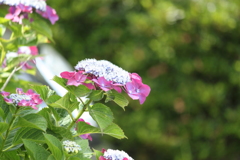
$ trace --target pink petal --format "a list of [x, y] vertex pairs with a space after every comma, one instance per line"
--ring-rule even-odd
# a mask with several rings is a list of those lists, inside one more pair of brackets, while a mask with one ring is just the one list
[[11, 19], [9, 20], [13, 19], [14, 15], [10, 13], [8, 13], [5, 17], [7, 19]]
[[24, 94], [23, 90], [21, 89], [23, 88], [16, 88], [16, 92], [19, 94]]
[[5, 102], [9, 103], [13, 103], [13, 100], [8, 98], [4, 98]]
[[142, 78], [136, 73], [131, 73], [130, 76], [132, 79], [142, 81]]
[[37, 94], [31, 89], [29, 89], [26, 93], [26, 95], [30, 95]]
[[5, 97], [10, 95], [10, 93], [9, 92], [1, 91], [0, 94]]
[[142, 94], [139, 96], [139, 100], [140, 104], [143, 104], [145, 101], [146, 100], [146, 96]]
[[38, 48], [35, 46], [31, 46], [29, 47], [31, 51], [32, 56], [33, 55], [38, 55]]
[[62, 72], [60, 75], [62, 78], [69, 79], [73, 77], [76, 73], [75, 71], [71, 72], [65, 71], [66, 72]]
[[117, 86], [112, 86], [114, 90], [115, 90], [120, 93], [121, 93], [122, 90], [121, 87]]
[[78, 86], [82, 83], [79, 83], [73, 78], [69, 79], [68, 78], [67, 85], [71, 85]]
[[100, 155], [99, 160], [107, 160], [102, 156], [101, 157]]
[[81, 83], [84, 85], [88, 88], [92, 90], [93, 88], [95, 91], [95, 86], [91, 83]]
[[148, 85], [144, 84], [143, 83], [140, 87], [141, 93], [145, 95], [146, 98], [149, 94], [151, 90], [151, 89]]

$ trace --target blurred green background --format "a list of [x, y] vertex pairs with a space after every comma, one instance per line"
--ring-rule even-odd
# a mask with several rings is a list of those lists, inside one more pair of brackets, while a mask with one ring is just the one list
[[124, 150], [136, 160], [240, 160], [240, 6], [240, 1], [236, 0], [104, 0], [100, 1], [86, 0], [74, 0], [68, 1], [64, 0], [52, 1], [48, 0], [48, 4], [57, 10], [60, 19], [53, 27], [55, 43], [54, 47], [74, 66], [81, 60], [87, 58], [106, 59], [128, 71], [139, 73], [142, 77], [144, 83], [149, 84], [152, 90], [144, 105], [139, 105], [139, 101], [131, 101], [125, 111], [111, 103], [109, 104], [115, 115], [115, 121], [125, 132], [129, 139], [119, 140], [104, 136], [104, 139], [114, 145], [116, 149]]

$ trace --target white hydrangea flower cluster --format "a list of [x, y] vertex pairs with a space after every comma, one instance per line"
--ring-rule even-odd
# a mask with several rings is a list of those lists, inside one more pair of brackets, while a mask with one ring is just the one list
[[0, 0], [0, 5], [1, 3], [12, 6], [16, 6], [20, 4], [24, 4], [23, 5], [32, 7], [38, 10], [45, 11], [46, 11], [46, 4], [45, 0]]
[[67, 140], [65, 141], [63, 141], [63, 146], [65, 150], [69, 153], [79, 153], [77, 152], [81, 150], [80, 144], [79, 146], [76, 142]]
[[22, 100], [30, 101], [31, 99], [31, 97], [27, 95], [26, 95], [12, 94], [8, 96], [10, 97], [8, 98], [12, 99], [14, 105], [15, 104], [16, 105]]
[[130, 78], [129, 72], [128, 72], [117, 66], [106, 60], [99, 60], [99, 61], [95, 59], [84, 59], [86, 60], [79, 61], [77, 65], [75, 67], [76, 70], [83, 70], [86, 72], [84, 73], [89, 73], [94, 75], [97, 77], [103, 77], [108, 81], [112, 81], [119, 84], [125, 85], [126, 83], [131, 81]]
[[105, 151], [103, 157], [108, 160], [124, 160], [122, 159], [127, 158], [128, 160], [132, 160], [134, 159], [130, 157], [126, 152], [117, 150], [107, 149], [109, 150]]

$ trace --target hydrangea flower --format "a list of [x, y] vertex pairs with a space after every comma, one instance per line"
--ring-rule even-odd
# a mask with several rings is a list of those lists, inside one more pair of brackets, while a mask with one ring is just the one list
[[[105, 60], [87, 59], [85, 60], [79, 61], [75, 68], [78, 71], [68, 72], [63, 72], [60, 74], [62, 78], [68, 79], [67, 85], [73, 85], [77, 86], [82, 84], [86, 86], [90, 89], [100, 89], [104, 91], [108, 91], [112, 89], [113, 89], [120, 93], [122, 89], [127, 92], [127, 93], [132, 99], [141, 101], [140, 102], [140, 104], [143, 104], [149, 94], [151, 89], [148, 85], [142, 83], [142, 78], [136, 73], [130, 73], [115, 65], [110, 62]], [[85, 79], [91, 80], [94, 83], [85, 83]]]
[[77, 152], [81, 151], [81, 149], [80, 144], [79, 146], [76, 142], [72, 141], [67, 140], [63, 141], [63, 146], [64, 150], [71, 154], [72, 153], [79, 153]]
[[150, 87], [147, 85], [142, 83], [141, 77], [139, 76], [136, 73], [130, 77], [133, 77], [131, 82], [128, 82], [125, 87], [128, 95], [133, 99], [135, 100], [139, 99], [141, 105], [142, 104], [143, 104], [150, 92]]
[[87, 75], [83, 74], [83, 71], [81, 71], [75, 72], [77, 71], [70, 72], [67, 71], [63, 72], [59, 75], [63, 78], [67, 79], [68, 81], [67, 80], [67, 85], [72, 85], [76, 86], [83, 85], [87, 86], [90, 89], [95, 89], [94, 85], [90, 83], [84, 83], [87, 78], [88, 78]]
[[[84, 134], [79, 136], [83, 139], [87, 139], [91, 141], [92, 141], [92, 136], [91, 138], [90, 134]], [[77, 123], [81, 121], [86, 123], [90, 125], [90, 123], [83, 121], [85, 120], [81, 118], [76, 121]]]
[[109, 149], [107, 150], [103, 149], [102, 152], [103, 152], [103, 156], [101, 156], [100, 155], [99, 160], [133, 160], [133, 158], [129, 156], [126, 152], [122, 151]]
[[76, 70], [81, 70], [88, 74], [92, 74], [96, 76], [97, 77], [103, 77], [108, 81], [112, 81], [112, 82], [120, 85], [124, 85], [128, 82], [130, 82], [130, 77], [128, 72], [106, 60], [101, 60], [97, 61], [96, 59], [87, 59], [79, 62], [78, 63], [75, 67]]
[[[3, 68], [7, 66], [7, 59], [11, 58], [12, 57], [16, 57], [21, 54], [26, 54], [36, 56], [34, 55], [38, 55], [38, 50], [36, 46], [23, 46], [19, 47], [17, 52], [11, 52], [6, 54], [6, 60], [5, 58], [2, 68], [3, 66]], [[29, 61], [25, 63], [26, 62], [22, 62], [18, 65], [21, 66], [22, 64], [22, 69], [31, 69], [33, 68], [33, 64], [35, 64], [35, 60], [31, 60]]]
[[[0, 4], [10, 5], [9, 11], [9, 13], [4, 17], [7, 19], [9, 19], [13, 21], [13, 22], [17, 22], [20, 24], [22, 24], [22, 19], [29, 19], [28, 16], [28, 14], [33, 12], [33, 10], [34, 10], [43, 17], [50, 20], [50, 21], [53, 25], [59, 18], [55, 10], [46, 4], [45, 0], [0, 0]], [[32, 21], [32, 19], [29, 20]]]
[[21, 88], [17, 88], [16, 91], [17, 94], [14, 93], [10, 94], [9, 92], [1, 91], [0, 93], [4, 98], [4, 100], [8, 103], [14, 104], [16, 106], [28, 106], [34, 109], [38, 109], [37, 106], [37, 105], [41, 104], [43, 100], [41, 99], [39, 94], [35, 93], [34, 91], [30, 89], [29, 89], [25, 94]]

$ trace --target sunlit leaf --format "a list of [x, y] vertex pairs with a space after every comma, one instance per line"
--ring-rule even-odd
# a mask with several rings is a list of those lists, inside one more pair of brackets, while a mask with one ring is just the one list
[[113, 114], [110, 108], [100, 103], [97, 103], [95, 104], [91, 107], [89, 107], [89, 112], [92, 117], [97, 123], [102, 131], [104, 129], [110, 124], [111, 124], [114, 118], [113, 119]]

